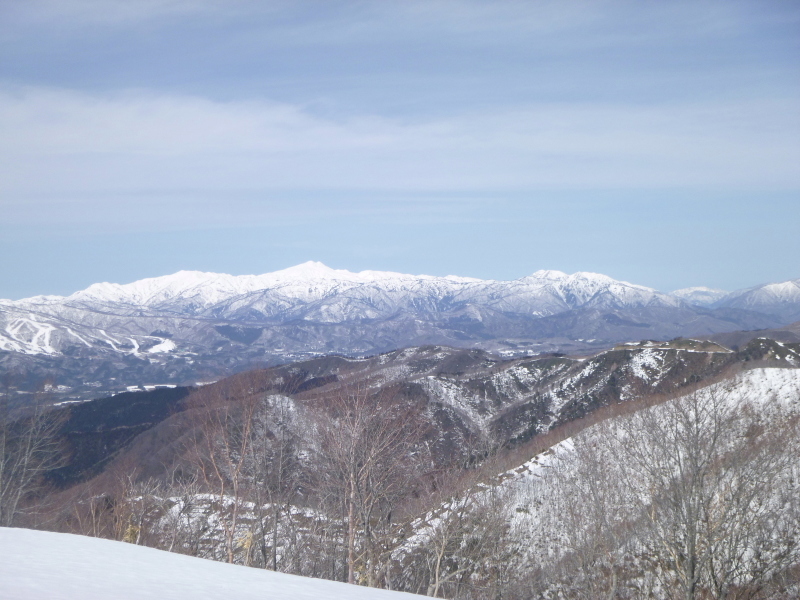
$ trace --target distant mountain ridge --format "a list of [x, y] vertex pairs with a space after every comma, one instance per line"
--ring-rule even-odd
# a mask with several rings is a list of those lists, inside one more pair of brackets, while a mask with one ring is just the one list
[[330, 268], [319, 262], [309, 262], [273, 273], [237, 276], [189, 271], [123, 284], [99, 283], [68, 296], [40, 296], [14, 301], [0, 299], [0, 370], [22, 374], [29, 384], [45, 376], [55, 379], [66, 395], [81, 387], [85, 392], [118, 390], [133, 384], [184, 384], [220, 376], [254, 365], [272, 364], [324, 354], [366, 355], [424, 343], [476, 347], [510, 356], [552, 351], [589, 352], [624, 341], [779, 327], [800, 318], [800, 280], [765, 285], [727, 294], [705, 288], [692, 288], [668, 294], [647, 287], [613, 279], [605, 275], [541, 270], [511, 282], [451, 276], [443, 277], [375, 271], [352, 272]]
[[96, 283], [67, 297], [55, 296], [40, 296], [14, 301], [0, 301], [5, 304], [50, 306], [59, 305], [104, 304], [170, 310], [183, 313], [202, 314], [205, 309], [232, 301], [258, 303], [258, 297], [270, 292], [275, 297], [305, 302], [314, 301], [345, 291], [359, 289], [380, 291], [388, 296], [406, 294], [417, 296], [424, 294], [445, 302], [474, 301], [520, 309], [519, 302], [530, 305], [535, 314], [542, 316], [588, 304], [610, 302], [622, 305], [638, 305], [656, 302], [671, 306], [676, 303], [667, 295], [646, 287], [615, 280], [604, 275], [580, 272], [570, 275], [559, 271], [543, 270], [514, 281], [500, 281], [451, 276], [443, 277], [376, 271], [353, 272], [332, 269], [321, 263], [312, 261], [287, 269], [261, 275], [246, 275], [240, 276], [184, 270], [168, 276], [144, 279], [128, 284]]
[[686, 288], [674, 291], [670, 295], [693, 305], [715, 308], [735, 308], [756, 311], [774, 315], [779, 315], [782, 320], [789, 322], [800, 320], [800, 278], [783, 282], [763, 284], [748, 288], [731, 292], [703, 287]]

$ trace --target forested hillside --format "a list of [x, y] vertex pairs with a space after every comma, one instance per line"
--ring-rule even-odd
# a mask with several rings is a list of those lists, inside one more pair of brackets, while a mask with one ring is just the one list
[[[795, 587], [797, 515], [796, 489], [800, 347], [760, 337], [736, 351], [712, 342], [687, 339], [629, 344], [589, 357], [554, 356], [504, 361], [480, 351], [431, 346], [393, 352], [365, 359], [330, 357], [240, 374], [200, 389], [141, 392], [34, 413], [14, 422], [6, 441], [28, 436], [38, 444], [27, 456], [14, 442], [6, 446], [27, 479], [7, 479], [3, 488], [21, 490], [15, 499], [2, 496], [4, 522], [115, 539], [235, 564], [449, 598], [617, 597], [672, 597], [672, 590], [684, 590], [682, 597], [732, 597], [777, 598]], [[685, 541], [686, 528], [693, 528], [695, 541]]]

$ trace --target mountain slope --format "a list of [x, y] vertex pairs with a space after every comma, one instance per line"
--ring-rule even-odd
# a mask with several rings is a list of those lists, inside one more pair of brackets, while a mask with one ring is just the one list
[[[685, 395], [676, 395], [631, 414], [606, 415], [607, 419], [550, 440], [535, 456], [524, 456], [506, 471], [441, 502], [415, 520], [395, 556], [410, 565], [414, 555], [457, 535], [459, 523], [471, 518], [472, 528], [501, 514], [504, 551], [500, 556], [523, 575], [527, 597], [546, 598], [590, 597], [672, 598], [681, 584], [681, 563], [674, 560], [675, 548], [688, 548], [700, 557], [713, 556], [713, 560], [697, 560], [697, 588], [714, 589], [721, 562], [732, 576], [730, 588], [748, 598], [796, 598], [800, 589], [800, 553], [795, 542], [800, 531], [800, 512], [797, 508], [796, 454], [800, 437], [796, 420], [800, 410], [800, 369], [755, 368]], [[447, 551], [459, 564], [484, 557], [453, 545]], [[682, 513], [689, 501], [701, 496], [709, 512]], [[687, 539], [703, 540], [694, 547], [680, 545]], [[687, 473], [703, 473], [686, 484]], [[689, 428], [694, 435], [674, 435]]]
[[[72, 406], [62, 431], [72, 459], [65, 466], [50, 474], [49, 480], [60, 486], [71, 485], [92, 476], [109, 466], [110, 460], [122, 465], [138, 464], [143, 475], [160, 477], [167, 467], [181, 463], [180, 449], [190, 444], [176, 443], [190, 432], [194, 421], [184, 416], [204, 398], [281, 398], [298, 413], [359, 388], [384, 395], [386, 402], [423, 406], [430, 426], [429, 445], [440, 464], [468, 459], [473, 446], [513, 448], [563, 425], [582, 419], [598, 409], [652, 395], [664, 395], [757, 363], [790, 368], [800, 368], [800, 344], [783, 344], [767, 339], [758, 339], [734, 353], [716, 344], [694, 340], [680, 340], [664, 343], [646, 342], [625, 344], [588, 358], [550, 356], [501, 360], [483, 351], [433, 346], [410, 348], [363, 359], [330, 356], [239, 374], [203, 388], [185, 400], [181, 389], [119, 395]], [[303, 424], [298, 424], [297, 437], [302, 437]]]
[[[255, 539], [276, 532], [267, 543], [280, 547], [280, 568], [302, 572], [316, 561], [320, 540], [335, 540], [333, 552], [343, 556], [345, 532], [325, 510], [338, 510], [318, 501], [319, 487], [312, 483], [324, 460], [316, 445], [320, 433], [313, 425], [327, 401], [351, 390], [368, 389], [380, 395], [380, 405], [393, 404], [387, 413], [408, 415], [403, 406], [418, 406], [429, 424], [418, 446], [430, 449], [425, 462], [432, 471], [418, 479], [416, 493], [431, 495], [394, 511], [397, 529], [387, 543], [393, 551], [384, 555], [394, 588], [431, 592], [430, 557], [437, 548], [463, 565], [462, 558], [484, 574], [480, 586], [491, 580], [485, 573], [499, 560], [524, 569], [538, 564], [557, 574], [556, 564], [570, 548], [558, 544], [559, 527], [563, 527], [564, 506], [547, 501], [561, 488], [551, 484], [552, 465], [594, 422], [653, 404], [657, 412], [685, 392], [734, 374], [707, 389], [720, 388], [731, 401], [749, 399], [766, 406], [772, 398], [797, 405], [800, 348], [761, 338], [739, 352], [730, 352], [716, 344], [694, 340], [624, 345], [589, 359], [562, 357], [500, 361], [480, 351], [432, 347], [408, 349], [366, 359], [327, 357], [235, 376], [194, 393], [182, 409], [132, 441], [99, 478], [60, 494], [76, 511], [116, 506], [120, 494], [128, 494], [133, 511], [148, 509], [142, 543], [226, 561], [221, 519], [231, 519], [227, 509], [237, 501], [241, 508], [234, 524], [237, 540]], [[245, 415], [234, 406], [248, 406], [253, 399], [265, 408], [255, 419], [263, 439], [286, 442], [293, 482], [300, 482], [272, 531], [271, 505], [257, 509], [265, 496], [235, 496], [196, 487], [190, 475], [194, 458], [184, 454], [205, 410], [224, 406], [226, 415]], [[448, 510], [457, 509], [461, 500], [478, 511], [473, 521], [466, 512], [460, 529], [441, 532]], [[265, 566], [260, 553], [251, 556], [246, 543], [238, 544], [233, 557], [237, 563]], [[503, 466], [489, 471], [474, 468], [496, 447]], [[133, 471], [144, 486], [120, 490], [114, 483]], [[570, 495], [568, 503], [581, 511], [590, 509], [586, 495]], [[502, 539], [504, 550], [492, 544], [491, 531], [521, 536]], [[631, 569], [624, 578], [635, 581], [644, 569]], [[501, 482], [501, 492], [491, 503], [492, 484]], [[534, 571], [522, 577], [526, 581], [540, 580]], [[73, 510], [61, 511], [68, 527]], [[594, 464], [594, 472], [605, 473], [604, 463]], [[93, 415], [102, 420], [109, 411], [97, 410]], [[173, 478], [182, 472], [187, 488]], [[494, 528], [482, 529], [482, 522], [495, 523]], [[168, 482], [162, 487], [153, 487], [153, 481]], [[502, 464], [490, 459], [485, 467]], [[781, 368], [757, 368], [768, 363]], [[108, 399], [125, 405], [125, 398]], [[98, 421], [97, 433], [107, 428]], [[333, 528], [322, 534], [323, 523]], [[86, 498], [99, 499], [87, 506]]]

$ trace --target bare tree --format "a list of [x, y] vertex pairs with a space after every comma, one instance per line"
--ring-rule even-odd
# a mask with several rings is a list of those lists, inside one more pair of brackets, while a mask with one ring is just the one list
[[373, 587], [385, 580], [392, 534], [393, 513], [413, 490], [413, 482], [425, 460], [424, 446], [421, 442], [425, 431], [418, 408], [384, 394], [372, 395], [367, 388], [344, 391], [329, 399], [329, 404], [319, 411], [317, 417], [319, 467], [322, 474], [318, 488], [324, 500], [330, 500], [329, 506], [337, 506], [346, 524], [347, 579], [349, 583], [361, 583]]
[[593, 438], [589, 443], [576, 443], [573, 451], [560, 459], [558, 467], [545, 484], [552, 488], [547, 509], [558, 516], [558, 536], [559, 558], [554, 568], [562, 589], [567, 590], [571, 598], [591, 600], [603, 598], [613, 599], [619, 597], [625, 556], [630, 544], [630, 511], [625, 508], [625, 493], [614, 473], [614, 456], [608, 452], [606, 445], [596, 443]]
[[252, 429], [253, 439], [249, 447], [250, 456], [246, 469], [251, 497], [254, 501], [257, 530], [253, 533], [257, 536], [263, 567], [278, 571], [279, 553], [286, 560], [290, 560], [287, 551], [297, 537], [288, 533], [293, 529], [292, 509], [301, 481], [302, 467], [298, 458], [297, 417], [294, 403], [290, 398], [272, 395], [260, 398], [256, 410], [251, 413], [254, 421]]
[[235, 380], [236, 386], [206, 388], [197, 393], [192, 401], [195, 423], [192, 452], [200, 480], [215, 497], [214, 513], [222, 530], [226, 560], [230, 563], [240, 559], [246, 564], [258, 565], [275, 570], [281, 569], [280, 561], [293, 559], [289, 550], [298, 542], [293, 536], [292, 508], [303, 475], [299, 457], [300, 447], [298, 418], [294, 401], [284, 396], [265, 394], [253, 378], [241, 376]]
[[510, 494], [506, 488], [474, 485], [461, 495], [448, 499], [435, 511], [428, 515], [429, 530], [423, 533], [426, 539], [422, 551], [426, 559], [428, 575], [427, 595], [434, 597], [488, 597], [499, 594], [506, 581], [505, 572], [513, 551], [510, 535]]
[[58, 435], [65, 417], [63, 413], [49, 410], [37, 399], [33, 407], [16, 413], [11, 410], [10, 393], [10, 386], [6, 384], [4, 392], [0, 399], [0, 526], [10, 526], [16, 523], [26, 502], [32, 499], [43, 487], [45, 473], [59, 466], [63, 461]]
[[225, 556], [228, 563], [234, 563], [238, 545], [237, 536], [240, 523], [239, 519], [247, 483], [247, 464], [250, 456], [255, 413], [258, 407], [257, 398], [248, 392], [245, 385], [235, 389], [231, 395], [225, 395], [218, 387], [200, 391], [194, 401], [198, 421], [194, 439], [194, 456], [202, 481], [216, 495], [218, 521], [223, 530]]
[[169, 494], [169, 499], [163, 518], [163, 529], [165, 536], [163, 547], [169, 551], [181, 552], [194, 556], [199, 555], [199, 544], [206, 525], [194, 516], [199, 507], [198, 498], [200, 494], [200, 489], [196, 477], [191, 476], [187, 477], [177, 471], [173, 470], [165, 488]]
[[753, 595], [781, 571], [800, 559], [795, 541], [800, 531], [786, 504], [786, 493], [798, 455], [796, 419], [784, 414], [778, 405], [765, 402], [754, 404], [736, 402], [730, 390], [717, 386], [677, 399], [657, 408], [641, 411], [611, 426], [610, 434], [620, 450], [622, 483], [647, 516], [649, 539], [656, 543], [652, 548], [660, 557], [661, 572], [671, 575], [667, 582], [679, 588], [681, 597], [690, 600], [711, 594], [716, 598], [745, 597]]
[[[149, 532], [150, 527], [156, 528], [159, 519], [163, 514], [165, 510], [164, 487], [157, 481], [152, 479], [138, 480], [134, 472], [126, 475], [121, 483], [122, 494], [117, 503], [117, 509], [122, 527], [122, 541], [138, 545], [147, 545], [146, 540], [158, 546], [158, 531]], [[151, 532], [154, 539], [148, 539]]]

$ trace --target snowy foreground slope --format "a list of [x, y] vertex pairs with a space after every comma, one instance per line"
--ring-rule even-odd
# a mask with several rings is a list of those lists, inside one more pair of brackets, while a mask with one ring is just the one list
[[279, 573], [215, 562], [119, 542], [73, 535], [14, 528], [0, 528], [0, 600], [130, 600], [147, 599], [170, 600], [197, 600], [227, 598], [242, 600], [254, 599], [329, 600], [400, 600], [419, 596]]

